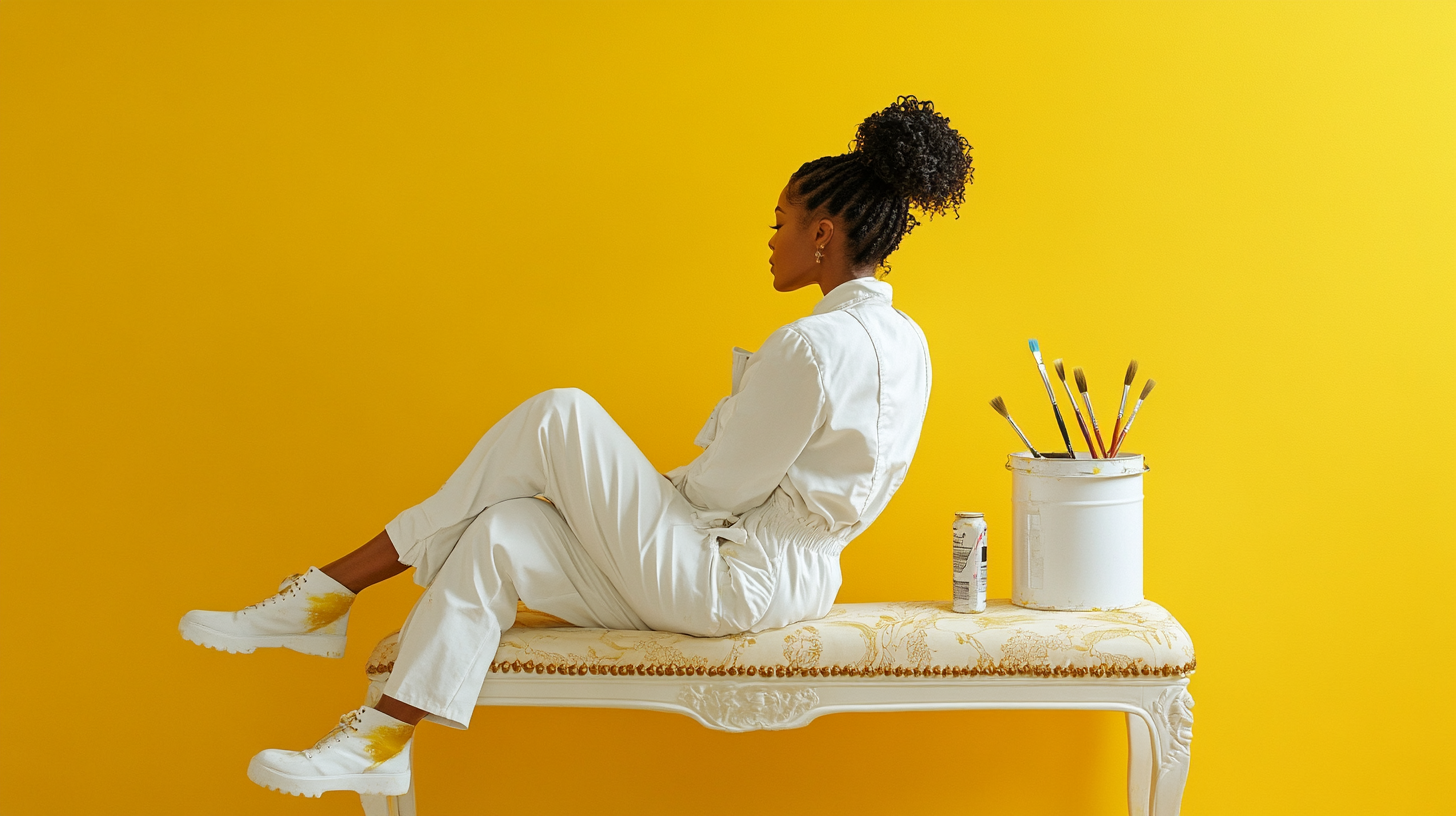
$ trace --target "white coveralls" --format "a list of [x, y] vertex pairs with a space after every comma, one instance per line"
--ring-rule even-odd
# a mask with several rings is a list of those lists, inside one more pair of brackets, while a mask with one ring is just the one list
[[720, 636], [777, 627], [827, 614], [840, 585], [839, 552], [878, 516], [906, 475], [925, 417], [931, 378], [928, 348], [919, 326], [892, 306], [890, 284], [860, 278], [836, 287], [805, 317], [774, 332], [748, 362], [738, 394], [721, 399], [695, 442], [706, 449], [695, 460], [663, 477], [599, 405], [578, 389], [554, 389], [527, 400], [492, 427], [438, 492], [385, 526], [402, 562], [416, 567], [416, 582], [428, 587], [408, 617], [385, 694], [429, 713], [428, 719], [458, 728], [467, 727], [503, 630], [513, 624], [518, 601], [581, 626], [674, 631], [699, 636]]

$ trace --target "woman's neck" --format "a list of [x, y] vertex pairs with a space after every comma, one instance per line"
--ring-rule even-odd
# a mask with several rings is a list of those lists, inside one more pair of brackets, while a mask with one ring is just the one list
[[874, 268], [869, 268], [833, 275], [827, 274], [821, 277], [818, 283], [823, 294], [827, 295], [834, 289], [843, 284], [853, 280], [868, 279], [874, 279]]

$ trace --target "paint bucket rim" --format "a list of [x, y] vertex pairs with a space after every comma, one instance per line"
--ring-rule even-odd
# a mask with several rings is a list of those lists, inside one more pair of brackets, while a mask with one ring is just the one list
[[1139, 453], [1122, 453], [1111, 459], [1094, 459], [1084, 452], [1078, 452], [1078, 459], [1050, 456], [1034, 457], [1027, 451], [1009, 453], [1006, 465], [1006, 469], [1031, 475], [1054, 477], [1107, 478], [1138, 476], [1150, 470], [1144, 459], [1144, 455]]

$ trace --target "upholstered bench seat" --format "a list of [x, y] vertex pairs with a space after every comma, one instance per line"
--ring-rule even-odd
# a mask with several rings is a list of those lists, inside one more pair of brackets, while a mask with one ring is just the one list
[[[840, 604], [822, 619], [778, 629], [719, 638], [698, 638], [674, 633], [583, 628], [521, 606], [515, 626], [504, 632], [479, 704], [637, 708], [686, 714], [707, 727], [728, 731], [797, 728], [824, 714], [848, 711], [980, 709], [1100, 709], [1126, 712], [1130, 743], [1129, 806], [1131, 814], [1177, 814], [1189, 756], [1192, 700], [1185, 688], [1196, 664], [1191, 638], [1171, 614], [1151, 600], [1123, 610], [1056, 612], [1022, 608], [994, 599], [983, 614], [958, 614], [944, 601]], [[371, 703], [381, 694], [399, 648], [397, 632], [380, 642], [367, 663]], [[366, 811], [413, 816], [413, 790], [396, 802], [365, 796]]]
[[[1183, 676], [1196, 668], [1190, 636], [1164, 608], [1148, 600], [1131, 609], [1081, 612], [1047, 612], [1016, 607], [1005, 600], [992, 600], [983, 614], [955, 614], [947, 601], [837, 604], [825, 618], [780, 629], [721, 638], [698, 638], [674, 633], [578, 628], [546, 614], [522, 608], [515, 627], [505, 632], [490, 671], [495, 674], [750, 677], [965, 677], [988, 676], [1077, 677]], [[366, 668], [370, 678], [386, 678], [397, 652], [398, 632], [379, 643]]]

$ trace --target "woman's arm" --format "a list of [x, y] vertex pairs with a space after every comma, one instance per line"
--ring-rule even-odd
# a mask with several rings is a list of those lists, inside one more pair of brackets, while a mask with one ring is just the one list
[[772, 334], [748, 364], [740, 392], [722, 403], [718, 410], [717, 432], [707, 450], [689, 465], [678, 484], [689, 501], [700, 508], [741, 513], [764, 502], [825, 420], [825, 394], [821, 381], [821, 369], [807, 340], [790, 326]]

